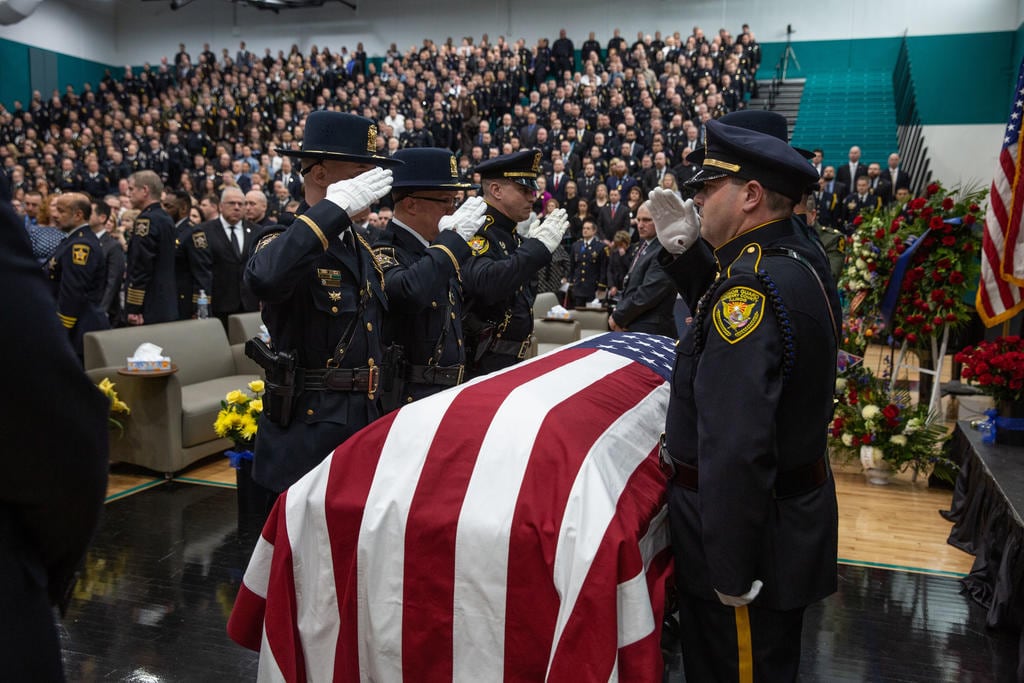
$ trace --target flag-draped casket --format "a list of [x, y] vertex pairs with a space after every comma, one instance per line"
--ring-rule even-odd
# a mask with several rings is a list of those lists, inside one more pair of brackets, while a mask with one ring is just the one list
[[672, 340], [652, 335], [611, 333], [594, 337], [401, 408], [360, 431], [278, 499], [250, 561], [229, 624], [229, 635], [238, 643], [260, 651], [260, 680], [363, 681], [660, 681], [662, 667], [659, 643], [665, 588], [671, 570], [664, 476], [658, 462], [658, 438], [663, 428], [673, 356]]

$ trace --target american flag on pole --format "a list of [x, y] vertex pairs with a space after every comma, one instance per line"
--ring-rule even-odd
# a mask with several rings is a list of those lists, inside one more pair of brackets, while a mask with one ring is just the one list
[[982, 268], [976, 303], [976, 307], [985, 325], [989, 327], [1009, 319], [1024, 307], [1024, 298], [1021, 288], [1024, 283], [1024, 247], [1022, 243], [1021, 221], [1024, 204], [1024, 189], [1021, 185], [1021, 156], [1019, 147], [1022, 119], [1024, 115], [1024, 60], [1021, 61], [1012, 108], [1005, 131], [990, 194], [982, 245]]
[[658, 463], [658, 439], [664, 424], [674, 352], [671, 339], [652, 335], [609, 332], [400, 408], [360, 431], [278, 499], [250, 561], [228, 625], [229, 635], [239, 644], [260, 651], [259, 681], [661, 681], [660, 638], [665, 588], [671, 573], [664, 475]]

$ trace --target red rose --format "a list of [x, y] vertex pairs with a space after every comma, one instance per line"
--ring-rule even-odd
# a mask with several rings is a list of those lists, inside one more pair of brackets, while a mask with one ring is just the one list
[[974, 249], [975, 248], [973, 243], [969, 242], [966, 242], [963, 247], [963, 251], [968, 254], [969, 254], [973, 253]]
[[926, 237], [923, 241], [923, 245], [925, 248], [929, 248], [933, 246], [935, 243], [935, 238], [928, 236], [930, 237]]
[[902, 338], [904, 336], [905, 332], [903, 328], [901, 327], [896, 327], [893, 331], [894, 336], [898, 338]]
[[911, 201], [909, 206], [913, 210], [918, 211], [922, 209], [926, 204], [926, 199], [921, 197], [917, 197]]
[[883, 239], [885, 235], [885, 231], [881, 228], [875, 231], [875, 239], [877, 240], [881, 240]]
[[954, 271], [949, 274], [949, 279], [950, 283], [954, 285], [958, 285], [963, 283], [965, 279], [965, 275], [960, 271]]
[[956, 322], [957, 318], [955, 314], [953, 313], [947, 313], [945, 317], [945, 322], [947, 322], [951, 323]]
[[937, 262], [937, 267], [943, 269], [948, 269], [952, 266], [950, 258], [944, 257]]
[[918, 339], [917, 335], [915, 333], [911, 333], [907, 335], [907, 341], [910, 343], [916, 343]]
[[950, 197], [945, 197], [942, 202], [942, 207], [946, 212], [952, 209], [954, 205], [954, 200]]
[[975, 216], [971, 214], [968, 214], [963, 217], [962, 221], [964, 225], [970, 225], [974, 224], [977, 220]]
[[926, 189], [927, 196], [932, 196], [938, 192], [940, 188], [937, 183], [930, 183]]
[[944, 224], [943, 219], [939, 216], [932, 216], [929, 222], [929, 227], [934, 230], [942, 228]]
[[973, 213], [977, 213], [980, 209], [979, 205], [975, 204], [977, 203], [973, 203], [969, 205], [969, 211]]
[[942, 237], [941, 241], [943, 246], [952, 246], [956, 244], [956, 237], [952, 235], [947, 235]]
[[863, 220], [863, 216], [859, 215], [855, 217], [853, 221], [853, 225], [858, 226], [862, 225]]
[[867, 269], [871, 272], [875, 272], [877, 268], [877, 264], [874, 262], [868, 262], [867, 265]]
[[944, 318], [940, 316], [935, 316], [932, 321], [935, 326], [939, 326], [944, 322]]

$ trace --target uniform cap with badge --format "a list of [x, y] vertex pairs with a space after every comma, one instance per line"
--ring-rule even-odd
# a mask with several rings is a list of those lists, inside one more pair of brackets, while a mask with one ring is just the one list
[[288, 156], [299, 159], [315, 159], [362, 163], [368, 163], [387, 168], [401, 166], [403, 162], [377, 153], [377, 139], [378, 131], [376, 123], [371, 119], [346, 113], [327, 111], [314, 111], [307, 117], [304, 128], [301, 149], [287, 152]]
[[[707, 181], [730, 176], [758, 182], [766, 188], [780, 193], [796, 202], [802, 197], [808, 185], [817, 179], [817, 173], [801, 153], [792, 147], [783, 139], [756, 129], [736, 126], [713, 120], [708, 122], [707, 144], [701, 170], [684, 184], [697, 190]], [[751, 111], [747, 114], [768, 115], [771, 119], [778, 115], [771, 112]]]
[[408, 148], [397, 151], [393, 158], [403, 163], [394, 169], [392, 179], [392, 190], [458, 190], [479, 189], [478, 185], [460, 180], [457, 164], [455, 157], [450, 151], [437, 148]]
[[485, 161], [476, 166], [474, 171], [479, 173], [482, 179], [505, 179], [510, 180], [534, 190], [539, 190], [536, 179], [541, 174], [541, 150], [524, 150], [522, 151], [496, 157]]

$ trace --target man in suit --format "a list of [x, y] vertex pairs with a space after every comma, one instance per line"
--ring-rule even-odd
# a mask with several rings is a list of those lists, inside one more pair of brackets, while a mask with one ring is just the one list
[[129, 178], [129, 197], [133, 208], [141, 211], [132, 226], [127, 256], [125, 287], [125, 306], [126, 320], [129, 326], [173, 321], [177, 319], [176, 286], [174, 273], [175, 241], [173, 221], [159, 204], [164, 185], [154, 171], [144, 170], [133, 173]]
[[175, 223], [175, 278], [179, 321], [190, 319], [197, 315], [197, 307], [200, 291], [205, 292], [209, 298], [212, 294], [213, 287], [212, 274], [212, 255], [206, 234], [202, 227], [192, 224], [189, 218], [191, 199], [187, 192], [180, 190], [165, 192], [163, 203], [164, 208]]
[[[812, 197], [815, 202], [818, 222], [822, 225], [829, 228], [839, 228], [845, 225], [845, 206], [843, 202], [844, 197], [840, 196], [836, 191], [827, 189], [828, 184], [825, 178], [821, 177], [818, 181], [818, 189]], [[833, 188], [837, 185], [833, 182]]]
[[910, 189], [911, 179], [909, 175], [900, 165], [900, 156], [896, 153], [891, 153], [888, 158], [887, 168], [886, 172], [894, 194], [896, 190], [903, 188]]
[[853, 186], [844, 184], [836, 180], [836, 169], [832, 166], [825, 166], [821, 174], [822, 188], [824, 192], [837, 194], [841, 199], [845, 197], [848, 192], [848, 188]]
[[263, 228], [275, 224], [267, 215], [268, 209], [268, 203], [267, 196], [260, 190], [251, 190], [245, 194], [243, 217], [261, 232]]
[[[14, 213], [6, 178], [0, 173], [0, 268], [7, 300], [0, 310], [0, 328], [17, 332], [3, 335], [0, 354], [11, 361], [5, 371], [5, 391], [0, 392], [0, 412], [4, 417], [2, 456], [4, 473], [0, 487], [0, 647], [5, 679], [23, 681], [64, 681], [60, 645], [52, 611], [55, 605], [63, 612], [69, 602], [75, 578], [101, 514], [107, 482], [107, 419], [109, 403], [84, 373], [56, 316], [42, 314], [55, 305], [19, 218]], [[53, 405], [56, 394], [66, 409], [60, 411], [59, 428], [55, 428], [54, 412], [39, 408]]]
[[566, 201], [566, 186], [570, 179], [567, 173], [565, 173], [565, 165], [563, 160], [559, 158], [552, 161], [552, 173], [547, 179], [547, 191], [559, 202], [559, 206], [564, 206]]
[[535, 112], [531, 111], [527, 113], [527, 123], [519, 130], [519, 138], [523, 149], [531, 148], [537, 145], [537, 131], [540, 127], [537, 121], [537, 116]]
[[80, 193], [68, 193], [58, 196], [56, 222], [67, 235], [48, 262], [48, 272], [56, 302], [56, 314], [67, 331], [71, 344], [79, 358], [84, 360], [84, 334], [91, 331], [109, 329], [109, 321], [101, 306], [106, 282], [106, 265], [105, 256], [98, 239], [90, 228], [91, 205], [87, 196]]
[[300, 174], [294, 172], [290, 157], [284, 157], [279, 171], [274, 176], [274, 180], [280, 180], [293, 198], [298, 199], [302, 199], [302, 191], [303, 183]]
[[209, 294], [211, 311], [227, 328], [227, 319], [232, 314], [259, 310], [258, 302], [243, 284], [243, 277], [256, 235], [250, 222], [244, 220], [243, 215], [245, 198], [241, 190], [234, 186], [223, 189], [220, 199], [221, 214], [218, 218], [201, 224], [197, 229], [205, 234], [211, 256], [212, 290]]
[[[597, 175], [595, 166], [592, 161], [588, 160], [583, 165], [583, 171], [582, 175], [577, 177], [577, 192], [580, 197], [589, 201], [593, 200], [596, 193], [597, 185], [602, 182], [601, 178]], [[573, 207], [567, 207], [568, 210]]]
[[815, 171], [820, 178], [824, 169], [823, 164], [823, 150], [820, 148], [816, 148], [811, 151], [813, 155], [810, 162]]
[[877, 162], [873, 162], [868, 165], [868, 171], [867, 176], [869, 180], [869, 186], [871, 193], [880, 198], [883, 205], [889, 204], [892, 200], [893, 189], [891, 183], [887, 177], [882, 175], [880, 166]]
[[106, 312], [110, 326], [116, 326], [120, 320], [121, 305], [120, 294], [125, 275], [126, 261], [125, 252], [120, 241], [110, 233], [109, 228], [111, 224], [110, 208], [103, 200], [92, 202], [92, 211], [89, 221], [90, 227], [98, 239], [104, 256], [105, 268], [105, 286], [100, 308]]
[[388, 169], [402, 164], [377, 153], [377, 124], [363, 117], [332, 111], [316, 111], [307, 116], [301, 149], [290, 153], [302, 162], [305, 200], [289, 226], [264, 232], [246, 267], [245, 282], [262, 303], [262, 316], [272, 340], [276, 360], [293, 364], [303, 379], [302, 387], [269, 384], [255, 446], [252, 475], [256, 484], [279, 494], [318, 464], [330, 451], [380, 415], [379, 366], [384, 357], [380, 323], [387, 306], [383, 280], [369, 245], [352, 233], [350, 219], [390, 191], [392, 179]]
[[632, 234], [630, 228], [630, 222], [629, 207], [620, 201], [621, 197], [619, 189], [611, 189], [609, 193], [609, 202], [599, 210], [598, 221], [599, 237], [607, 243], [612, 241], [616, 232], [622, 230]]
[[643, 196], [646, 197], [652, 189], [660, 186], [665, 174], [669, 171], [667, 165], [667, 158], [664, 152], [658, 152], [654, 154], [652, 167], [644, 171], [641, 181], [641, 185]]
[[853, 220], [863, 211], [873, 211], [882, 207], [882, 199], [870, 192], [869, 178], [865, 175], [858, 178], [856, 184], [856, 192], [849, 194], [844, 200], [844, 211], [847, 223], [844, 230], [845, 234], [849, 235], [856, 231], [856, 226]]
[[392, 191], [395, 206], [392, 220], [380, 231], [374, 244], [374, 254], [383, 271], [389, 306], [382, 333], [386, 344], [398, 344], [404, 349], [406, 366], [403, 377], [396, 378], [396, 387], [382, 397], [387, 410], [457, 385], [465, 378], [465, 351], [462, 326], [463, 289], [461, 282], [461, 270], [472, 253], [467, 243], [484, 223], [486, 206], [482, 198], [471, 197], [453, 214], [458, 192], [477, 187], [459, 178], [454, 156], [449, 150], [431, 148], [411, 149], [399, 151], [395, 156], [405, 164], [395, 169]]
[[645, 201], [637, 210], [637, 223], [640, 240], [631, 264], [625, 278], [622, 293], [614, 311], [609, 317], [608, 324], [612, 331], [644, 332], [663, 335], [675, 338], [677, 334], [674, 313], [676, 289], [657, 257], [659, 250], [649, 201]]
[[867, 176], [867, 166], [860, 162], [861, 152], [859, 146], [852, 146], [849, 151], [848, 156], [848, 163], [840, 166], [836, 169], [836, 180], [848, 188], [854, 188], [857, 177]]

